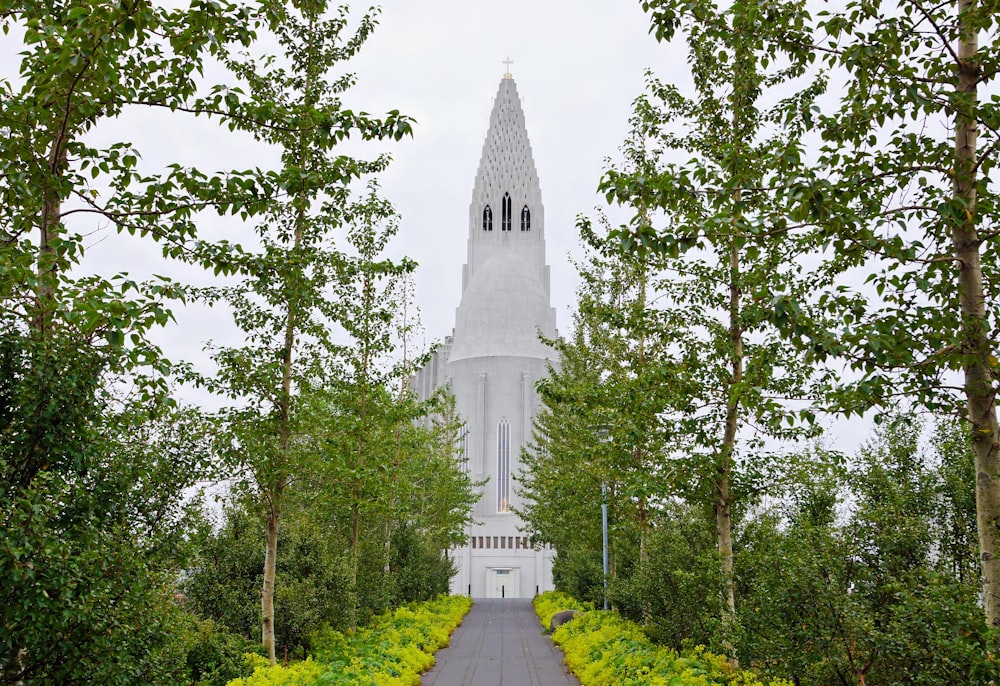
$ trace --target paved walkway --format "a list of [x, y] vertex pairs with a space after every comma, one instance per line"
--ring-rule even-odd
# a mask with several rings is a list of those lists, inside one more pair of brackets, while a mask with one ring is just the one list
[[563, 662], [563, 654], [543, 632], [529, 599], [477, 599], [461, 625], [452, 636], [450, 646], [437, 652], [435, 666], [421, 678], [421, 686], [579, 686], [579, 681], [569, 673]]

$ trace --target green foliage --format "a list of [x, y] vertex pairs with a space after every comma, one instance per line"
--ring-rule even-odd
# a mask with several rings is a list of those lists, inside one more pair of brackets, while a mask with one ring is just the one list
[[623, 617], [637, 623], [654, 642], [678, 650], [687, 645], [721, 646], [719, 620], [721, 614], [722, 580], [719, 570], [714, 528], [703, 508], [675, 504], [666, 506], [654, 519], [655, 528], [649, 540], [649, 552], [646, 560], [635, 565], [631, 573], [612, 585], [610, 593], [613, 605]]
[[552, 591], [535, 596], [532, 602], [536, 613], [541, 621], [543, 627], [547, 629], [551, 624], [552, 615], [567, 610], [575, 610], [581, 612], [595, 610], [593, 604], [585, 602], [579, 602], [569, 593], [558, 591]]
[[286, 666], [270, 666], [263, 660], [250, 659], [255, 668], [251, 676], [229, 682], [229, 686], [289, 686], [310, 684], [391, 686], [396, 685], [416, 686], [420, 680], [419, 675], [434, 664], [433, 653], [447, 645], [451, 634], [471, 607], [471, 601], [464, 597], [442, 597], [435, 600], [410, 604], [375, 618], [371, 625], [348, 633], [325, 631], [315, 636], [316, 658]]
[[235, 679], [227, 683], [231, 686], [309, 686], [316, 684], [325, 671], [324, 666], [308, 658], [300, 662], [296, 662], [286, 666], [271, 666], [268, 660], [253, 654], [246, 654], [247, 665], [253, 670], [249, 676]]
[[[259, 200], [262, 218], [255, 226], [261, 248], [251, 252], [237, 244], [221, 246], [222, 262], [235, 267], [244, 280], [230, 287], [204, 289], [198, 294], [210, 303], [225, 301], [245, 339], [242, 345], [215, 349], [218, 375], [201, 381], [234, 403], [224, 414], [225, 437], [221, 451], [239, 478], [238, 491], [263, 515], [265, 550], [262, 580], [262, 640], [275, 663], [275, 595], [279, 531], [285, 502], [295, 482], [320, 473], [323, 437], [328, 431], [323, 394], [349, 378], [355, 343], [366, 366], [372, 349], [384, 354], [391, 345], [387, 332], [395, 302], [391, 297], [376, 301], [377, 283], [388, 282], [384, 295], [414, 266], [408, 259], [397, 263], [380, 257], [396, 229], [391, 205], [378, 197], [372, 176], [387, 167], [387, 155], [369, 161], [341, 154], [337, 146], [352, 135], [365, 139], [399, 138], [410, 131], [409, 119], [394, 111], [380, 118], [346, 109], [342, 97], [355, 80], [332, 73], [358, 52], [374, 27], [374, 11], [362, 18], [352, 34], [346, 5], [333, 14], [325, 0], [289, 4], [283, 1], [261, 0], [255, 17], [276, 38], [281, 55], [227, 55], [226, 66], [247, 84], [247, 92], [232, 90], [225, 93], [225, 107], [239, 115], [230, 120], [231, 128], [243, 130], [280, 151], [282, 165], [275, 176], [283, 194]], [[379, 379], [372, 375], [356, 379], [352, 390], [362, 398], [356, 418], [365, 423], [364, 397], [385, 390]], [[359, 588], [358, 522], [355, 516], [354, 543], [349, 565], [352, 588]], [[369, 179], [369, 195], [356, 200], [353, 183]], [[348, 228], [348, 245], [338, 245], [334, 233]], [[340, 330], [347, 334], [347, 343], [336, 339]]]
[[[816, 117], [815, 128], [822, 138], [817, 163], [804, 170], [786, 200], [798, 220], [815, 227], [804, 239], [826, 256], [817, 273], [828, 284], [779, 314], [792, 338], [810, 349], [817, 359], [845, 362], [854, 373], [841, 379], [831, 400], [842, 410], [859, 413], [874, 405], [891, 405], [898, 397], [937, 412], [964, 412], [966, 390], [950, 378], [977, 357], [991, 367], [987, 356], [996, 354], [995, 343], [972, 353], [970, 336], [979, 325], [987, 335], [998, 318], [994, 286], [997, 194], [995, 179], [998, 103], [995, 98], [976, 98], [976, 84], [988, 82], [997, 72], [996, 14], [990, 5], [974, 3], [958, 17], [956, 4], [915, 3], [897, 7], [888, 3], [852, 3], [817, 14], [812, 32], [822, 60], [845, 75], [839, 102]], [[954, 126], [966, 121], [976, 122], [977, 136], [969, 145], [956, 146]], [[964, 57], [958, 47], [963, 38], [984, 40]], [[984, 297], [980, 304], [959, 306], [961, 299], [981, 290]], [[960, 151], [969, 152], [977, 161], [963, 171]], [[967, 223], [975, 233], [959, 240], [955, 231]], [[974, 79], [972, 87], [959, 86], [959, 73]], [[955, 259], [968, 261], [970, 271], [955, 269]], [[962, 273], [982, 283], [959, 282]], [[939, 28], [928, 34], [922, 28], [929, 24]], [[982, 322], [971, 328], [970, 316]], [[971, 199], [962, 195], [975, 188]]]
[[[650, 685], [655, 686], [709, 686], [716, 684], [751, 686], [789, 686], [791, 682], [779, 679], [762, 682], [752, 672], [732, 670], [725, 658], [709, 653], [700, 646], [679, 652], [652, 644], [639, 627], [613, 612], [588, 611], [557, 628], [552, 639], [566, 653], [566, 663], [584, 686]], [[536, 609], [543, 624], [557, 608], [569, 609], [573, 606], [572, 599], [562, 596], [551, 600], [544, 593], [536, 602]]]
[[169, 109], [175, 118], [204, 114], [232, 122], [233, 113], [198, 95], [203, 86], [221, 93], [227, 85], [205, 86], [205, 63], [223, 60], [230, 49], [250, 46], [257, 23], [244, 5], [227, 2], [195, 3], [183, 9], [167, 9], [148, 2], [54, 2], [1, 4], [4, 27], [22, 40], [17, 76], [4, 74], [3, 153], [0, 157], [0, 365], [4, 373], [0, 388], [0, 580], [7, 594], [0, 615], [0, 680], [4, 683], [175, 683], [184, 680], [183, 651], [176, 646], [169, 591], [185, 556], [183, 494], [206, 473], [207, 429], [194, 412], [176, 408], [168, 393], [168, 381], [176, 370], [147, 339], [150, 330], [171, 320], [170, 305], [185, 289], [160, 277], [143, 284], [124, 276], [87, 275], [83, 266], [84, 240], [96, 223], [159, 241], [165, 254], [213, 267], [217, 273], [232, 271], [232, 264], [216, 262], [219, 251], [199, 240], [196, 223], [203, 209], [248, 216], [261, 210], [257, 202], [279, 191], [274, 179], [260, 171], [208, 174], [175, 163], [159, 171], [139, 168], [140, 152], [128, 140], [95, 149], [87, 136], [135, 105]]
[[[310, 636], [324, 626], [344, 626], [346, 620], [342, 600], [347, 588], [347, 572], [342, 552], [325, 532], [304, 512], [290, 511], [285, 519], [282, 553], [277, 562], [276, 614], [284, 619], [276, 628], [276, 644], [279, 651], [288, 650], [291, 655], [303, 654], [311, 649]], [[194, 564], [184, 580], [182, 588], [196, 614], [214, 621], [248, 640], [259, 637], [260, 612], [259, 599], [263, 571], [261, 566], [263, 529], [260, 519], [244, 509], [229, 506], [225, 512], [225, 521], [220, 529], [205, 536]]]
[[133, 683], [139, 674], [150, 683], [169, 683], [180, 668], [171, 652], [171, 612], [168, 592], [177, 560], [185, 556], [184, 532], [190, 522], [180, 494], [206, 473], [209, 441], [196, 413], [175, 407], [162, 397], [123, 402], [108, 389], [124, 356], [112, 348], [79, 347], [73, 331], [58, 331], [41, 344], [30, 332], [8, 323], [0, 332], [0, 364], [7, 373], [0, 391], [0, 575], [6, 598], [0, 610], [0, 683], [36, 684], [95, 679], [108, 684]]
[[392, 556], [390, 567], [392, 574], [394, 595], [393, 604], [430, 600], [448, 593], [450, 579], [455, 573], [453, 562], [442, 555], [440, 549], [413, 527], [404, 525], [394, 530], [391, 548]]
[[[957, 428], [943, 423], [936, 428], [936, 449], [959, 447], [959, 454], [929, 453], [919, 445], [922, 424], [910, 416], [894, 416], [864, 446], [851, 470], [814, 471], [804, 479], [789, 482], [783, 497], [790, 506], [759, 515], [742, 533], [738, 553], [744, 572], [741, 578], [743, 645], [749, 659], [776, 674], [794, 677], [798, 683], [815, 685], [857, 680], [862, 674], [869, 683], [935, 684], [967, 680], [969, 674], [978, 674], [977, 683], [987, 683], [1000, 674], [995, 656], [996, 636], [986, 627], [979, 602], [978, 575], [967, 572], [975, 563], [975, 548], [966, 548], [961, 562], [941, 556], [954, 532], [947, 524], [956, 513], [954, 496], [942, 465], [971, 459], [966, 442], [948, 443], [939, 439]], [[829, 512], [843, 507], [844, 499], [852, 504], [845, 518], [830, 517]]]
[[[753, 0], [731, 2], [722, 12], [712, 0], [643, 2], [657, 40], [685, 39], [693, 91], [648, 75], [647, 93], [636, 99], [629, 137], [622, 149], [624, 162], [611, 165], [598, 186], [608, 202], [627, 206], [632, 214], [628, 225], [613, 229], [599, 240], [588, 220], [581, 223], [582, 236], [606, 259], [592, 259], [588, 268], [608, 281], [580, 297], [581, 318], [590, 315], [593, 299], [605, 306], [590, 326], [599, 331], [603, 324], [627, 344], [590, 334], [599, 398], [607, 388], [606, 423], [623, 425], [613, 442], [631, 457], [623, 480], [622, 509], [634, 506], [640, 563], [648, 562], [653, 501], [678, 496], [710, 506], [715, 516], [723, 603], [719, 606], [727, 650], [736, 660], [737, 618], [732, 541], [735, 517], [750, 503], [780, 459], [767, 449], [777, 441], [815, 433], [809, 390], [813, 369], [802, 352], [789, 351], [767, 305], [777, 294], [798, 295], [807, 289], [800, 258], [806, 249], [789, 234], [789, 209], [782, 203], [783, 189], [795, 177], [803, 152], [802, 136], [811, 122], [811, 106], [826, 84], [809, 71], [814, 56], [800, 44], [806, 33], [808, 15], [802, 0], [763, 4]], [[618, 281], [635, 290], [615, 311], [612, 305]], [[621, 360], [614, 353], [623, 347], [635, 352]], [[600, 351], [612, 358], [602, 368]], [[623, 270], [632, 278], [614, 279]]]
[[233, 679], [249, 675], [250, 671], [245, 657], [247, 653], [259, 648], [259, 643], [233, 634], [217, 623], [211, 620], [200, 619], [183, 610], [176, 611], [174, 630], [178, 645], [174, 646], [175, 654], [184, 658], [185, 674], [184, 681], [195, 686], [223, 686]]
[[[674, 473], [661, 467], [662, 459], [657, 446], [676, 437], [668, 417], [671, 338], [663, 335], [661, 313], [646, 306], [655, 282], [651, 275], [659, 264], [651, 260], [622, 260], [613, 253], [606, 238], [584, 226], [583, 233], [588, 249], [588, 260], [578, 266], [583, 280], [572, 339], [552, 341], [561, 361], [538, 386], [543, 406], [534, 425], [534, 442], [523, 455], [519, 492], [525, 502], [519, 513], [530, 524], [536, 539], [552, 543], [559, 552], [552, 571], [559, 587], [596, 603], [604, 596], [601, 563], [601, 518], [602, 485], [606, 486], [610, 525], [609, 564], [612, 579], [626, 573], [637, 552], [645, 552], [653, 515], [652, 499], [674, 488]], [[597, 426], [607, 428], [606, 440], [598, 440]]]
[[[310, 509], [292, 502], [284, 517], [282, 553], [277, 562], [275, 612], [282, 620], [276, 628], [276, 647], [279, 653], [302, 658], [316, 650], [312, 636], [324, 629], [346, 630], [353, 624], [344, 600], [356, 592], [357, 612], [363, 623], [389, 608], [416, 601], [427, 601], [446, 592], [453, 570], [451, 562], [414, 526], [401, 526], [393, 531], [390, 572], [384, 570], [385, 541], [375, 535], [363, 546], [359, 569], [359, 584], [355, 592], [351, 583], [350, 552], [346, 541], [331, 534]], [[235, 504], [226, 508], [222, 526], [215, 532], [210, 527], [198, 536], [197, 552], [180, 586], [192, 612], [249, 642], [259, 637], [262, 540], [263, 530], [259, 517]]]

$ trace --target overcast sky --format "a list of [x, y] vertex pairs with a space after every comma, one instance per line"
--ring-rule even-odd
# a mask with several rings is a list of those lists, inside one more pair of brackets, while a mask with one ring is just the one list
[[516, 0], [500, 3], [394, 0], [383, 3], [381, 25], [356, 63], [359, 82], [355, 94], [373, 113], [394, 107], [415, 117], [418, 123], [413, 140], [394, 147], [394, 164], [384, 178], [384, 189], [403, 217], [397, 247], [418, 261], [417, 296], [428, 337], [436, 340], [450, 333], [459, 299], [468, 227], [468, 210], [492, 105], [508, 56], [522, 102], [545, 207], [548, 262], [552, 268], [553, 299], [562, 331], [568, 328], [576, 280], [566, 256], [577, 248], [576, 216], [591, 212], [599, 200], [595, 192], [607, 157], [614, 156], [625, 136], [632, 100], [642, 92], [645, 68], [667, 65], [668, 51], [647, 34], [648, 23], [638, 3], [615, 0]]
[[[659, 44], [647, 34], [648, 23], [638, 3], [615, 0], [513, 0], [500, 4], [446, 0], [389, 0], [383, 3], [378, 27], [359, 55], [345, 67], [357, 75], [358, 84], [344, 95], [344, 106], [379, 114], [395, 108], [417, 120], [413, 138], [381, 146], [394, 157], [388, 171], [380, 177], [383, 193], [396, 207], [402, 219], [390, 253], [416, 260], [415, 289], [425, 334], [420, 342], [425, 348], [451, 334], [460, 297], [462, 266], [465, 262], [469, 204], [494, 99], [510, 58], [510, 70], [519, 89], [545, 207], [548, 262], [552, 269], [552, 295], [561, 332], [569, 329], [577, 279], [567, 257], [577, 250], [576, 215], [592, 212], [601, 201], [595, 191], [608, 157], [613, 157], [626, 135], [632, 100], [643, 91], [645, 70], [683, 63], [683, 52]], [[98, 145], [123, 140], [135, 141], [150, 172], [176, 161], [210, 169], [275, 165], [273, 152], [261, 148], [248, 138], [221, 132], [211, 121], [187, 120], [168, 112], [141, 110], [100, 126], [92, 138]], [[157, 245], [112, 234], [106, 228], [92, 238], [87, 261], [104, 273], [176, 270], [159, 264]], [[235, 342], [221, 313], [191, 308], [178, 314], [179, 324], [158, 337], [182, 359], [205, 360], [203, 341]], [[359, 18], [367, 6], [358, 4], [351, 13]], [[230, 222], [227, 231], [243, 230]]]
[[[684, 82], [686, 56], [682, 45], [662, 45], [648, 35], [648, 21], [637, 0], [511, 0], [499, 3], [446, 0], [384, 0], [378, 28], [348, 69], [357, 74], [359, 84], [344, 96], [345, 106], [378, 114], [395, 108], [417, 120], [413, 139], [385, 146], [395, 160], [381, 179], [383, 191], [401, 214], [401, 225], [391, 253], [410, 256], [420, 264], [415, 275], [416, 297], [426, 334], [421, 342], [427, 346], [451, 333], [459, 299], [468, 228], [468, 209], [493, 101], [508, 60], [521, 98], [545, 207], [547, 254], [552, 270], [552, 295], [561, 332], [569, 330], [576, 280], [568, 255], [579, 253], [575, 219], [581, 213], [593, 215], [595, 206], [604, 204], [595, 191], [608, 157], [614, 158], [627, 132], [631, 103], [643, 90], [645, 69], [650, 68], [661, 78]], [[135, 140], [150, 171], [174, 161], [216, 169], [274, 165], [275, 160], [248, 139], [221, 133], [215, 123], [183, 120], [169, 113], [143, 111], [101, 126], [94, 134], [94, 143]], [[157, 336], [172, 357], [205, 361], [204, 341], [236, 342], [226, 315], [193, 308], [178, 314], [179, 323]], [[111, 234], [106, 227], [93, 236], [87, 262], [104, 273], [126, 270], [138, 273], [169, 271], [157, 263], [157, 245]], [[14, 74], [18, 47], [12, 33], [0, 53], [0, 70], [6, 77]], [[352, 11], [359, 17], [366, 5], [355, 5]]]

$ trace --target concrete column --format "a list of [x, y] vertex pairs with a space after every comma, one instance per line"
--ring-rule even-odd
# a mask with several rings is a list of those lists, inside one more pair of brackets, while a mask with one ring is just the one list
[[535, 550], [535, 582], [538, 587], [539, 592], [542, 593], [548, 590], [545, 583], [544, 566], [542, 556], [543, 554], [542, 550]]
[[529, 371], [522, 371], [521, 376], [521, 429], [520, 446], [526, 446], [531, 436], [531, 426], [532, 410], [531, 401], [532, 381]]

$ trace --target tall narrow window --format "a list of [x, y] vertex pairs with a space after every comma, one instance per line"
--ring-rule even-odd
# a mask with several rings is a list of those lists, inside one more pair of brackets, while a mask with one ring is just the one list
[[492, 211], [489, 205], [486, 205], [483, 211], [483, 231], [492, 231], [493, 226], [492, 215]]
[[498, 424], [497, 433], [497, 511], [501, 513], [509, 512], [510, 472], [510, 424], [504, 417]]
[[512, 223], [512, 203], [509, 194], [505, 192], [502, 202], [502, 218], [501, 231], [511, 231]]
[[467, 428], [463, 427], [460, 439], [460, 444], [459, 448], [460, 452], [459, 457], [459, 464], [463, 471], [467, 473], [469, 472], [469, 434]]
[[526, 204], [522, 209], [521, 213], [520, 230], [523, 231], [530, 231], [530, 212]]

